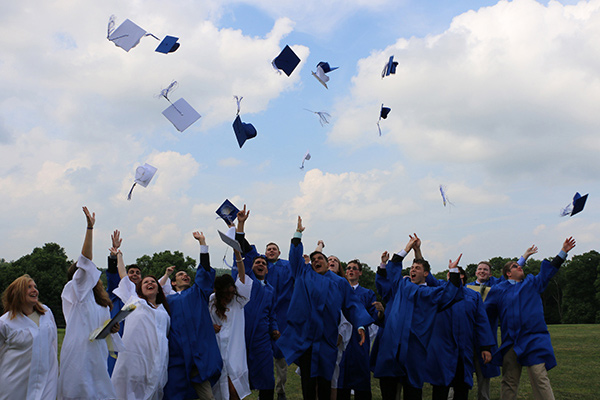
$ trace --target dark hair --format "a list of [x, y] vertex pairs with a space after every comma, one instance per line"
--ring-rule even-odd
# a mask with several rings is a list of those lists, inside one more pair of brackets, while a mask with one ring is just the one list
[[227, 319], [226, 312], [229, 309], [223, 304], [227, 291], [230, 287], [234, 287], [234, 299], [242, 297], [244, 296], [239, 295], [235, 282], [232, 276], [228, 274], [224, 274], [215, 278], [214, 286], [215, 300], [214, 305], [216, 313], [221, 319], [225, 320]]
[[423, 267], [424, 271], [430, 272], [430, 264], [425, 259], [419, 258], [415, 258], [413, 261], [413, 263], [420, 265]]
[[265, 247], [265, 248], [271, 245], [273, 245], [277, 247], [278, 251], [280, 251], [279, 247], [276, 243], [272, 242], [269, 242]]
[[491, 273], [492, 267], [492, 265], [487, 261], [481, 261], [476, 265], [479, 266], [481, 264], [487, 265], [489, 268]]
[[518, 264], [516, 261], [509, 261], [503, 266], [502, 273], [505, 279], [509, 279], [507, 275], [510, 271], [513, 265]]
[[461, 279], [462, 283], [462, 285], [466, 285], [467, 280], [468, 276], [466, 272], [463, 268], [463, 267], [458, 266], [460, 276], [461, 275], [463, 275], [463, 278]]
[[[95, 300], [97, 304], [103, 307], [108, 307], [111, 311], [113, 306], [107, 291], [104, 288], [102, 281], [98, 279], [98, 281], [92, 290]], [[74, 262], [68, 269], [67, 274], [68, 281], [72, 280], [75, 273], [78, 268], [77, 263], [78, 262]]]
[[347, 262], [346, 267], [351, 264], [356, 264], [358, 267], [359, 271], [362, 271], [362, 265], [359, 259], [354, 259], [352, 260]]
[[262, 255], [258, 255], [253, 259], [252, 264], [253, 266], [256, 259], [263, 259], [268, 265], [268, 261], [266, 257], [267, 256]]
[[327, 256], [323, 253], [320, 251], [316, 250], [311, 253], [310, 253], [309, 257], [312, 263], [313, 256], [317, 254], [321, 254], [326, 260], [327, 258]]
[[166, 297], [162, 288], [158, 280], [155, 276], [151, 275], [147, 275], [139, 281], [136, 287], [136, 292], [139, 297], [145, 300], [149, 303], [147, 297], [143, 294], [142, 287], [143, 280], [147, 278], [153, 278], [158, 288], [158, 291], [156, 297], [156, 304], [162, 304], [166, 311], [170, 316], [170, 309]]
[[141, 272], [141, 268], [136, 264], [131, 264], [127, 266], [126, 269], [128, 271], [133, 268], [140, 270], [140, 274]]

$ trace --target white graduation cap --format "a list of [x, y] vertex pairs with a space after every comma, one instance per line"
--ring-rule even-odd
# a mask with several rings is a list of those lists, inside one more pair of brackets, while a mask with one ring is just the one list
[[158, 97], [164, 97], [171, 105], [161, 113], [176, 127], [178, 131], [182, 132], [198, 120], [201, 116], [187, 101], [181, 98], [174, 103], [172, 103], [168, 96], [170, 93], [178, 87], [177, 81], [172, 81], [170, 85], [161, 91]]
[[146, 35], [146, 31], [127, 18], [118, 28], [114, 29], [114, 24], [115, 17], [111, 16], [109, 20], [107, 39], [112, 42], [117, 46], [128, 52], [140, 42], [141, 38]]
[[218, 230], [219, 235], [222, 241], [229, 246], [238, 251], [241, 253], [242, 251], [240, 244], [235, 239], [235, 228], [231, 226], [226, 233], [224, 233]]
[[300, 169], [302, 170], [304, 169], [304, 165], [305, 161], [307, 161], [311, 159], [311, 156], [308, 150], [307, 151], [302, 161], [302, 163]]
[[128, 195], [127, 200], [131, 200], [132, 192], [137, 183], [146, 188], [156, 173], [157, 170], [158, 169], [146, 163], [145, 162], [144, 166], [138, 166], [136, 169], [136, 173], [134, 183], [131, 188]]
[[319, 62], [319, 63], [316, 68], [316, 72], [311, 72], [314, 77], [327, 89], [328, 89], [326, 82], [328, 82], [330, 78], [325, 74], [332, 71], [333, 71], [339, 67], [330, 67], [329, 63], [325, 62]]

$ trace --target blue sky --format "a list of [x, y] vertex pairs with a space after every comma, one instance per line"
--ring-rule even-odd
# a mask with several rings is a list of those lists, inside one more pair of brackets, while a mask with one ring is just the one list
[[[423, 238], [423, 250], [436, 272], [446, 268], [448, 259], [463, 253], [464, 265], [497, 256], [518, 256], [534, 242], [540, 249], [539, 258], [555, 255], [565, 237], [572, 235], [578, 240], [575, 255], [596, 248], [600, 225], [596, 196], [600, 166], [599, 116], [600, 1], [578, 2], [494, 1], [277, 1], [159, 1], [78, 3], [58, 0], [43, 2], [24, 1], [1, 6], [0, 105], [0, 257], [11, 261], [50, 241], [63, 245], [71, 258], [77, 257], [85, 229], [82, 204], [97, 212], [96, 254], [105, 254], [112, 230], [121, 229], [126, 262], [168, 248], [197, 258], [197, 246], [190, 233], [200, 229], [206, 234], [216, 267], [226, 251], [215, 230], [225, 228], [213, 212], [225, 198], [251, 210], [247, 237], [261, 249], [270, 241], [279, 242], [285, 255], [297, 215], [303, 215], [307, 250], [323, 238], [326, 252], [346, 261], [355, 257], [375, 267], [383, 250], [400, 251], [413, 231]], [[128, 53], [106, 40], [106, 24], [113, 13], [118, 24], [128, 18], [156, 36], [178, 35], [181, 48], [168, 56], [154, 52], [157, 41], [148, 36]], [[170, 99], [185, 98], [203, 117], [181, 134], [160, 114], [170, 104], [156, 95], [174, 79], [180, 83]], [[231, 127], [237, 109], [233, 95], [243, 96], [241, 117], [255, 126], [259, 134], [239, 149]], [[274, 71], [269, 63], [287, 43], [294, 48], [303, 61], [289, 78]], [[136, 187], [131, 201], [126, 200], [137, 166], [148, 162], [159, 170], [148, 188]], [[576, 191], [591, 194], [584, 212], [571, 218], [558, 215]], [[341, 68], [331, 73], [328, 91], [310, 75], [320, 60]], [[379, 74], [390, 54], [399, 62], [397, 73], [382, 80]], [[393, 108], [378, 137], [376, 124], [381, 103]], [[331, 113], [331, 123], [323, 127], [305, 108]], [[444, 207], [438, 187], [444, 183], [453, 206]], [[299, 170], [302, 158], [308, 149], [313, 157]]]

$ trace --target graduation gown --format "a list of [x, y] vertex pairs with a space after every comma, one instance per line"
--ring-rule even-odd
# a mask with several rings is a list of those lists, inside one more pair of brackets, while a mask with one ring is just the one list
[[218, 345], [223, 361], [223, 367], [219, 380], [212, 388], [216, 400], [229, 400], [229, 389], [228, 378], [230, 379], [240, 399], [248, 396], [251, 392], [249, 384], [248, 371], [246, 356], [244, 307], [250, 299], [253, 282], [247, 275], [243, 284], [238, 277], [235, 282], [239, 296], [235, 297], [227, 306], [226, 319], [221, 319], [216, 313], [215, 303], [216, 297], [214, 293], [210, 295], [209, 306], [212, 323], [222, 327], [216, 335]]
[[[275, 312], [275, 290], [267, 281], [261, 281], [253, 274], [252, 267], [254, 258], [259, 255], [253, 245], [250, 251], [244, 254], [244, 260], [246, 275], [253, 281], [250, 299], [244, 308], [245, 322], [245, 335], [250, 388], [254, 390], [273, 390], [275, 384], [273, 370], [273, 354], [271, 334], [274, 330], [279, 330]], [[237, 268], [235, 264], [232, 272], [233, 278], [237, 277]]]
[[480, 354], [482, 347], [490, 348], [495, 343], [481, 296], [477, 293], [469, 289], [462, 287], [460, 289], [463, 293], [463, 300], [455, 303], [451, 306], [437, 314], [433, 328], [433, 333], [429, 345], [427, 355], [427, 381], [433, 385], [442, 386], [449, 386], [454, 378], [457, 367], [458, 359], [462, 360], [464, 367], [464, 375], [462, 379], [469, 387], [473, 387], [473, 376], [474, 370], [473, 353]]
[[[371, 387], [370, 378], [369, 353], [371, 341], [369, 336], [366, 331], [366, 339], [362, 346], [359, 345], [360, 337], [357, 330], [352, 330], [352, 334], [349, 342], [344, 352], [340, 365], [340, 373], [337, 387], [340, 388], [370, 391]], [[357, 285], [354, 291], [359, 301], [372, 318], [377, 322], [377, 311], [372, 303], [376, 301], [376, 297], [373, 291]]]
[[[167, 298], [171, 312], [171, 325], [169, 333], [169, 356], [168, 379], [164, 392], [164, 399], [196, 399], [197, 395], [191, 383], [192, 380], [199, 383], [209, 380], [213, 383], [217, 381], [222, 367], [222, 360], [217, 343], [208, 307], [209, 297], [213, 290], [215, 271], [211, 268], [208, 253], [200, 253], [200, 264], [199, 264], [193, 285], [184, 291], [168, 296]], [[194, 365], [199, 373], [192, 379], [190, 375]]]
[[[379, 351], [374, 372], [376, 377], [399, 377], [406, 376], [410, 385], [416, 388], [422, 388], [425, 375], [425, 363], [427, 356], [427, 347], [431, 338], [432, 328], [438, 309], [444, 309], [454, 302], [462, 298], [462, 292], [453, 284], [449, 284], [442, 287], [431, 287], [413, 284], [410, 280], [401, 278], [402, 258], [395, 254], [387, 266], [387, 274], [393, 276], [392, 295], [393, 299], [386, 312], [385, 328], [381, 338]], [[458, 274], [451, 274], [451, 279], [459, 279]]]
[[[275, 295], [275, 313], [280, 333], [284, 331], [287, 325], [287, 315], [294, 288], [294, 276], [289, 260], [278, 259], [275, 263], [268, 262], [268, 273], [265, 278], [268, 283], [273, 287]], [[278, 341], [272, 340], [272, 344], [274, 357], [279, 359], [284, 357], [278, 346]]]
[[60, 354], [60, 370], [58, 390], [58, 399], [115, 399], [116, 395], [107, 370], [106, 360], [108, 356], [107, 340], [111, 340], [117, 351], [122, 345], [121, 337], [117, 334], [111, 334], [105, 339], [90, 341], [89, 336], [92, 331], [103, 325], [104, 322], [110, 319], [110, 312], [108, 307], [102, 307], [96, 303], [92, 290], [99, 280], [101, 273], [92, 261], [81, 255], [77, 262], [77, 269], [72, 279], [65, 286], [61, 295], [63, 312], [66, 322], [66, 330]]
[[[117, 257], [108, 256], [108, 267], [105, 273], [107, 281], [107, 291], [113, 304], [113, 307], [110, 313], [112, 319], [123, 307], [124, 303], [118, 296], [113, 293], [113, 290], [118, 287], [120, 280], [119, 274], [117, 268]], [[109, 355], [107, 360], [108, 372], [111, 377], [116, 361], [115, 357]], [[125, 320], [120, 323], [119, 335], [123, 336]]]
[[126, 275], [114, 292], [120, 298], [125, 300], [126, 305], [132, 304], [136, 305], [136, 309], [127, 317], [127, 323], [124, 330], [123, 339], [126, 349], [120, 352], [111, 378], [118, 398], [130, 400], [160, 400], [163, 396], [163, 389], [167, 381], [168, 362], [169, 358], [167, 337], [171, 318], [161, 303], [156, 309], [148, 304], [146, 300], [139, 298], [135, 290], [135, 286]]
[[301, 241], [295, 237], [290, 248], [289, 258], [295, 280], [294, 289], [288, 312], [287, 326], [278, 342], [278, 346], [281, 350], [288, 364], [296, 362], [301, 355], [312, 346], [311, 377], [322, 377], [330, 381], [334, 370], [337, 351], [338, 328], [341, 310], [355, 329], [361, 326], [366, 327], [374, 321], [359, 302], [347, 280], [329, 271], [322, 275], [314, 271], [310, 265], [305, 264], [303, 256], [303, 247]]
[[58, 372], [57, 347], [57, 329], [53, 315], [50, 309], [44, 305], [45, 314], [40, 316], [38, 325], [28, 317], [20, 313], [13, 320], [8, 313], [3, 314], [0, 319], [0, 400], [22, 399], [43, 400], [55, 400], [57, 392]]
[[513, 284], [509, 281], [505, 281], [493, 286], [488, 295], [485, 304], [489, 319], [492, 320], [499, 316], [501, 329], [502, 345], [492, 356], [492, 362], [497, 365], [502, 365], [503, 356], [513, 345], [519, 363], [524, 366], [529, 366], [544, 363], [547, 371], [557, 365], [549, 333], [545, 321], [541, 294], [546, 288], [551, 278], [557, 273], [560, 266], [564, 260], [558, 256], [551, 261], [543, 260], [539, 274], [535, 276], [531, 274], [527, 275], [523, 281]]

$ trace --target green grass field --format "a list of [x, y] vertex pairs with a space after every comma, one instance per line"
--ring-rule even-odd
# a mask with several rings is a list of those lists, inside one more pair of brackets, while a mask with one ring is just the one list
[[[600, 325], [553, 325], [549, 327], [558, 365], [548, 373], [555, 396], [557, 400], [588, 399], [600, 398]], [[292, 365], [288, 370], [288, 381], [286, 387], [287, 398], [291, 400], [301, 400], [300, 378], [294, 372], [296, 367]], [[531, 390], [527, 373], [524, 368], [522, 376], [519, 395], [519, 399], [532, 399]], [[491, 380], [491, 399], [500, 399], [500, 376]], [[372, 383], [374, 400], [381, 399], [378, 382], [375, 378]], [[423, 399], [429, 399], [431, 395], [430, 385], [425, 384]], [[64, 334], [64, 329], [59, 329], [59, 350]], [[470, 393], [470, 399], [476, 399], [476, 386]], [[257, 393], [253, 393], [248, 399], [258, 399]]]

